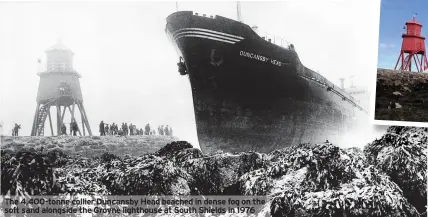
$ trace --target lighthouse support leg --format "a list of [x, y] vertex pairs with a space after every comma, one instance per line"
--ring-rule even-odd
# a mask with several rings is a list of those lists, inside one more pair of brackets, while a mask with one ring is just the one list
[[36, 131], [38, 124], [39, 111], [40, 103], [37, 103], [37, 105], [34, 117], [32, 129], [31, 136], [36, 136]]
[[72, 135], [72, 127], [71, 123], [73, 122], [73, 113], [71, 108], [69, 107], [71, 106], [67, 106], [68, 109], [71, 115], [70, 122], [70, 135]]
[[79, 107], [78, 105], [81, 116], [82, 126], [83, 136], [85, 136], [86, 135], [85, 128], [84, 116], [80, 108], [80, 105]]
[[[75, 106], [75, 105], [74, 103], [72, 109], [69, 108], [71, 107], [68, 107], [70, 111], [72, 118], [71, 116], [72, 123], [73, 121], [77, 123], [77, 122], [74, 116]], [[78, 129], [78, 133], [80, 137], [82, 135], [80, 129]]]
[[[69, 128], [70, 135], [72, 135], [72, 128], [70, 123]], [[68, 108], [68, 109], [70, 112], [71, 115], [71, 108], [68, 106], [66, 106], [68, 107], [64, 109], [67, 109]], [[70, 121], [71, 124], [72, 120], [72, 118]]]
[[85, 121], [88, 132], [89, 135], [92, 136], [92, 134], [89, 123], [85, 110], [84, 105], [83, 107], [83, 103], [79, 102], [78, 105], [80, 110], [84, 116], [84, 121]]
[[[74, 116], [75, 111], [75, 107], [76, 103], [74, 101], [72, 109], [72, 118], [77, 125], [77, 122]], [[79, 136], [82, 136], [80, 129], [78, 129]]]
[[402, 68], [403, 71], [408, 71], [409, 65], [409, 61], [410, 63], [409, 59], [410, 55], [409, 55], [404, 58], [403, 59], [403, 64], [402, 62], [403, 67]]
[[91, 135], [90, 131], [89, 133], [89, 128], [87, 124], [87, 120], [84, 112], [82, 108], [82, 104], [80, 102], [78, 103], [77, 104], [82, 117], [82, 126], [86, 125], [86, 127], [88, 130], [88, 134]]
[[[61, 122], [64, 123], [64, 119], [66, 108], [66, 106], [64, 106], [64, 107], [61, 118]], [[62, 125], [61, 124], [61, 126], [62, 126]]]
[[54, 136], [53, 127], [51, 117], [50, 109], [46, 112], [48, 112], [48, 116], [50, 125], [51, 135]]
[[419, 59], [417, 55], [413, 56], [413, 58], [414, 62], [415, 60], [415, 64], [417, 72], [421, 72], [419, 68], [420, 68], [419, 65], [420, 67], [420, 63]]
[[408, 58], [408, 67], [409, 71], [412, 71], [412, 60], [413, 62], [412, 57], [415, 57], [413, 55], [409, 55]]
[[61, 119], [61, 107], [58, 105], [56, 106], [57, 110], [57, 134], [59, 137], [60, 133]]
[[[395, 65], [394, 70], [403, 70], [404, 64], [404, 53], [400, 53], [400, 55], [397, 60], [397, 63]], [[401, 61], [401, 65], [400, 63]]]
[[405, 70], [405, 62], [404, 53], [402, 56], [402, 63], [401, 70]]
[[424, 56], [425, 62], [424, 70], [427, 70], [428, 68], [428, 60], [426, 56]]
[[427, 65], [428, 63], [426, 59], [426, 57], [427, 56], [423, 55], [421, 57], [421, 71], [424, 72], [426, 70], [428, 65]]
[[73, 104], [72, 109], [70, 112], [71, 112], [71, 116], [72, 120], [76, 121], [75, 120], [74, 115], [75, 108], [75, 104]]

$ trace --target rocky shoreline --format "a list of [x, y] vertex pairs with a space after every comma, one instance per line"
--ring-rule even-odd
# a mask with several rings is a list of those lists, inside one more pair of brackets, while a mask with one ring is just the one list
[[377, 72], [376, 97], [375, 118], [377, 120], [408, 121], [419, 122], [428, 122], [428, 74], [426, 73], [406, 72], [379, 68]]
[[[56, 195], [69, 194], [106, 195], [266, 195], [269, 200], [265, 205], [260, 216], [267, 214], [274, 216], [348, 216], [398, 216], [426, 216], [427, 186], [427, 148], [428, 128], [390, 127], [384, 136], [368, 145], [362, 150], [356, 148], [342, 149], [332, 144], [301, 144], [279, 150], [266, 154], [253, 152], [232, 154], [219, 152], [212, 155], [206, 155], [185, 141], [178, 141], [169, 143], [156, 152], [136, 157], [127, 155], [122, 157], [108, 152], [92, 159], [83, 159], [78, 156], [70, 156], [58, 150], [44, 151], [38, 150], [2, 151], [2, 194]], [[36, 178], [37, 182], [28, 182]]]

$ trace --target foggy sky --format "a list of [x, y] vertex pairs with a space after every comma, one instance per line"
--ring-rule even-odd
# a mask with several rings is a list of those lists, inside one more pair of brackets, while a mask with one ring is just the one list
[[[172, 126], [177, 137], [197, 145], [197, 138], [190, 85], [187, 77], [179, 75], [176, 64], [178, 57], [164, 32], [166, 16], [176, 11], [176, 2], [31, 2], [10, 3], [0, 2], [0, 120], [3, 126], [3, 134], [9, 135], [15, 122], [22, 124], [21, 135], [30, 135], [33, 118], [36, 106], [36, 98], [39, 79], [37, 58], [45, 59], [44, 50], [56, 43], [59, 36], [64, 44], [74, 52], [74, 68], [83, 76], [80, 80], [86, 110], [93, 134], [98, 135], [98, 125], [101, 120], [108, 123], [133, 123], [139, 128], [148, 123], [156, 127], [161, 124], [168, 124]], [[339, 77], [348, 78], [354, 74], [354, 85], [367, 87], [374, 86], [377, 60], [380, 0], [292, 0], [280, 2], [241, 2], [242, 16], [243, 22], [251, 26], [257, 25], [260, 31], [265, 31], [282, 37], [294, 44], [303, 64], [320, 73], [335, 84], [340, 86]], [[178, 2], [178, 10], [189, 10], [236, 19], [236, 2], [205, 2]], [[45, 135], [50, 135], [49, 131], [45, 131]]]

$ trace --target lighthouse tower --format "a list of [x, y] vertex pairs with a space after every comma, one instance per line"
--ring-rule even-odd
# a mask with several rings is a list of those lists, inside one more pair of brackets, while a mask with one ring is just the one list
[[417, 72], [422, 72], [428, 69], [428, 63], [426, 55], [425, 43], [424, 42], [425, 38], [421, 34], [422, 23], [421, 25], [416, 19], [414, 15], [412, 20], [406, 22], [406, 28], [405, 26], [406, 32], [402, 36], [403, 39], [402, 46], [395, 68], [395, 70], [412, 71], [412, 65], [414, 65]]
[[[67, 110], [72, 115], [69, 123], [74, 122], [78, 123], [75, 113], [77, 109], [80, 111], [80, 119], [82, 125], [78, 124], [79, 132], [78, 130], [79, 135], [85, 135], [85, 130], [87, 130], [89, 135], [92, 135], [87, 116], [83, 104], [83, 99], [79, 79], [81, 77], [73, 68], [73, 52], [65, 46], [64, 46], [59, 39], [57, 43], [45, 51], [46, 55], [46, 70], [38, 73], [40, 79], [37, 97], [37, 105], [34, 118], [31, 135], [34, 136], [44, 136], [45, 123], [47, 118], [49, 119], [49, 123], [51, 135], [61, 135], [61, 127], [64, 123], [64, 117]], [[51, 107], [56, 107], [57, 113], [56, 118], [56, 129], [54, 134], [51, 113]], [[69, 130], [71, 125], [65, 126]]]

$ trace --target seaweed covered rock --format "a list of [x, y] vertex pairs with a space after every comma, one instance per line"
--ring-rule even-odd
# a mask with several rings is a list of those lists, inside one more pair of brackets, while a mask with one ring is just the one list
[[399, 71], [379, 68], [377, 73], [376, 96], [375, 118], [378, 120], [386, 120], [409, 121], [424, 122], [428, 121], [428, 105], [427, 101], [428, 97], [428, 74], [424, 73], [418, 73]]
[[66, 166], [55, 169], [55, 176], [54, 185], [60, 189], [59, 194], [74, 195], [80, 194], [85, 195], [108, 195], [111, 193], [106, 186], [102, 183], [102, 174], [104, 173], [105, 169], [102, 164], [100, 164], [101, 159], [88, 160], [76, 158], [71, 161], [74, 162], [66, 165]]
[[420, 216], [417, 211], [407, 200], [402, 194], [398, 186], [390, 180], [388, 176], [379, 174], [379, 171], [373, 168], [367, 168], [347, 183], [341, 183], [337, 188], [331, 188], [320, 191], [304, 191], [308, 188], [301, 183], [305, 182], [295, 182], [284, 191], [281, 196], [275, 197], [271, 203], [271, 212], [272, 216], [291, 216], [289, 217], [299, 216], [303, 217], [308, 216], [318, 216], [323, 217], [332, 216], [363, 217], [361, 216], [370, 217], [372, 216], [381, 217], [385, 216], [396, 217]]
[[69, 157], [58, 148], [48, 151], [41, 150], [2, 152], [2, 194], [59, 194], [112, 195], [267, 195], [268, 203], [264, 205], [261, 215], [269, 214], [273, 216], [302, 217], [325, 216], [343, 217], [420, 216], [426, 203], [426, 182], [427, 128], [391, 127], [382, 138], [371, 143], [362, 152], [359, 148], [342, 149], [329, 143], [319, 144], [303, 144], [292, 146], [266, 154], [252, 152], [235, 154], [221, 153], [206, 155], [186, 142], [178, 142], [170, 143], [154, 154], [145, 154], [138, 157], [132, 156], [122, 157], [113, 153], [106, 153], [91, 157], [82, 153]]
[[184, 149], [178, 152], [172, 160], [180, 166], [185, 162], [192, 159], [205, 157], [204, 156], [204, 155], [200, 149], [192, 148], [186, 148], [188, 149]]
[[1, 156], [1, 169], [2, 167], [1, 176], [1, 195], [49, 195], [58, 193], [59, 189], [54, 184], [54, 176], [55, 168], [64, 166], [68, 161], [68, 156], [61, 152], [55, 151], [47, 152], [37, 151], [33, 149], [23, 149], [14, 153], [6, 153], [2, 151]]
[[111, 161], [120, 159], [119, 157], [112, 153], [108, 152], [104, 153], [103, 153], [99, 158], [101, 162], [106, 163], [111, 162]]
[[136, 158], [130, 158], [122, 160], [115, 160], [103, 165], [106, 170], [103, 175], [102, 181], [113, 195], [189, 195], [192, 193], [187, 181], [192, 182], [192, 177], [186, 173], [183, 169], [174, 166], [172, 162], [164, 158], [149, 154]]
[[197, 188], [200, 194], [211, 195], [232, 195], [239, 194], [238, 187], [238, 178], [245, 173], [262, 167], [266, 162], [267, 158], [265, 154], [255, 153], [243, 153], [235, 155], [227, 153], [228, 154], [222, 154], [200, 158], [191, 159], [183, 163], [183, 168], [195, 179], [195, 188]]
[[239, 181], [241, 193], [247, 195], [255, 195], [266, 194], [272, 201], [264, 207], [274, 216], [304, 217], [308, 216], [345, 216], [349, 217], [358, 216], [420, 216], [416, 210], [402, 194], [400, 188], [385, 175], [372, 166], [368, 165], [361, 150], [355, 148], [343, 150], [329, 143], [315, 145], [303, 144], [270, 153], [271, 162], [269, 166], [248, 173], [242, 176]]
[[189, 143], [185, 141], [176, 141], [169, 143], [163, 147], [158, 151], [156, 153], [157, 156], [171, 158], [175, 156], [178, 152], [184, 149], [193, 148], [193, 146]]
[[374, 165], [389, 176], [402, 189], [405, 196], [421, 213], [426, 211], [427, 199], [427, 158], [428, 128], [404, 127], [395, 126], [389, 128], [383, 137], [366, 146], [364, 151], [370, 164]]

